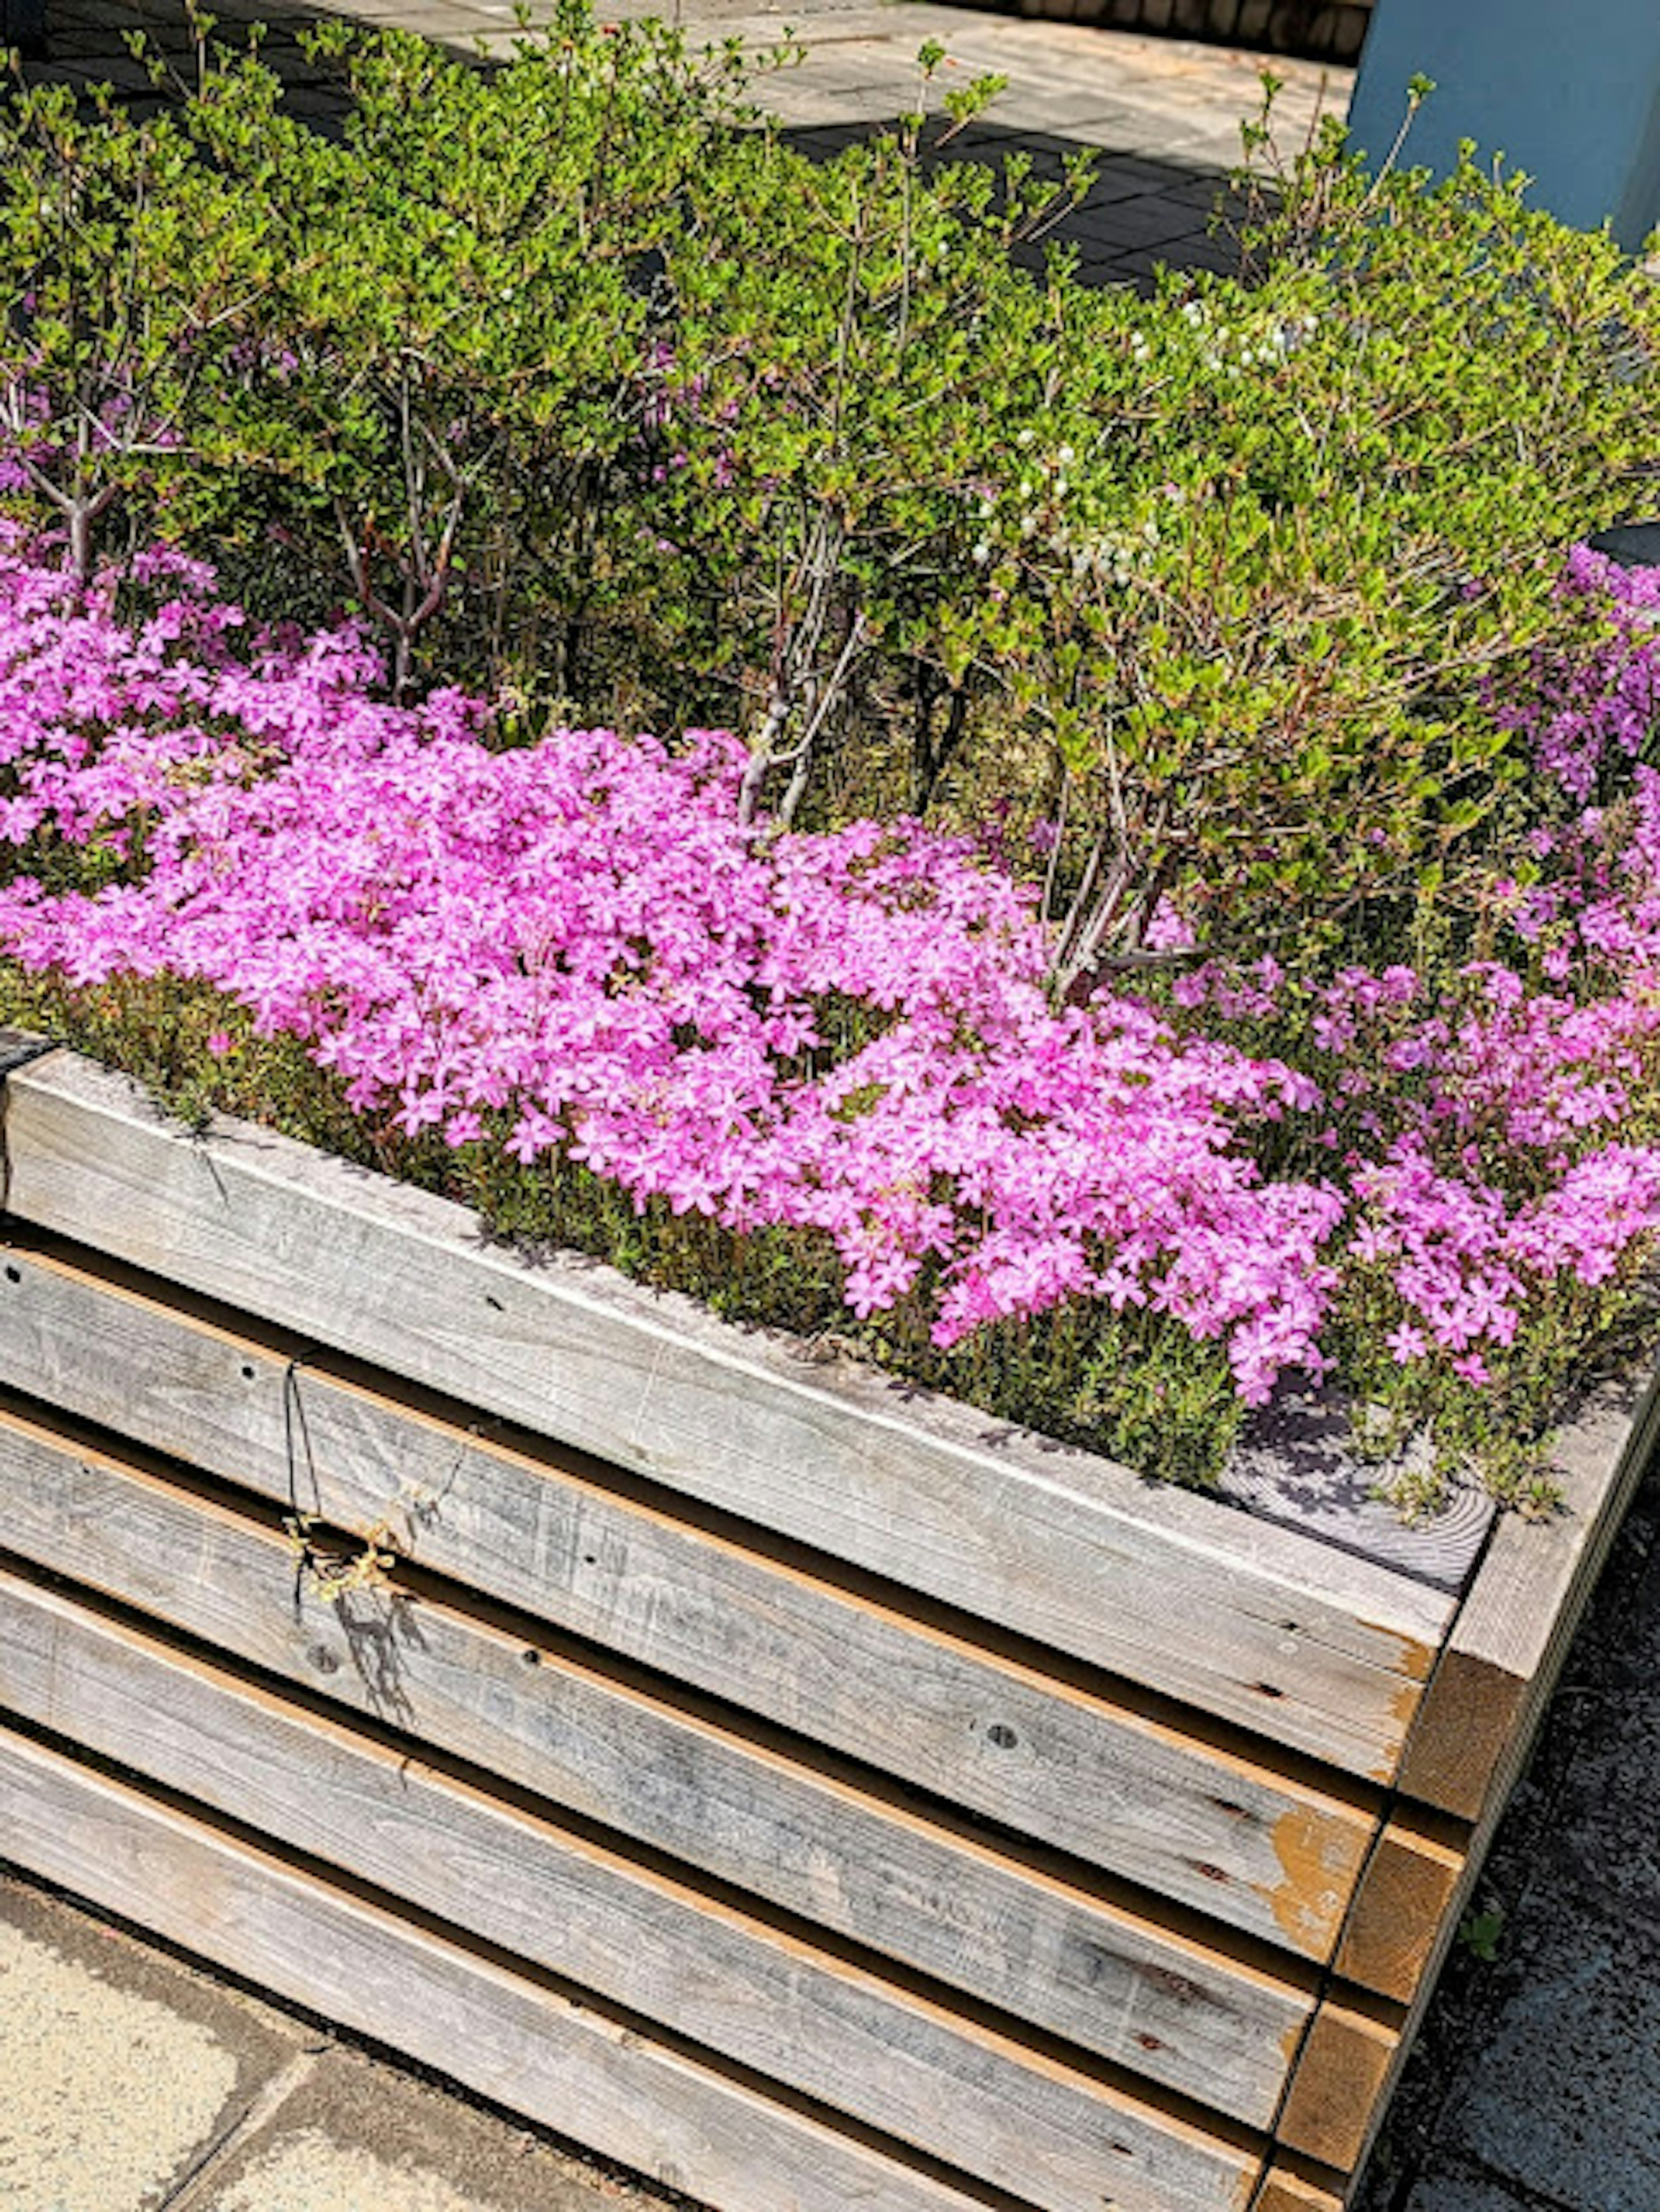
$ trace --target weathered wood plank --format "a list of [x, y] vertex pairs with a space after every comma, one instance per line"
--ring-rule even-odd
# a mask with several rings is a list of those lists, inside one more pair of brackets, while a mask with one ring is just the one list
[[1564, 1510], [1543, 1525], [1502, 1518], [1452, 1628], [1408, 1743], [1400, 1778], [1402, 1794], [1469, 1820], [1479, 1820], [1495, 1793], [1505, 1794], [1517, 1764], [1517, 1746], [1528, 1743], [1633, 1492], [1660, 1436], [1660, 1376], [1602, 1388], [1555, 1442], [1553, 1456], [1564, 1495]]
[[129, 1786], [87, 1771], [61, 1754], [0, 1729], [0, 1831], [12, 1862], [218, 1965], [437, 2069], [475, 2091], [670, 2185], [736, 2212], [1020, 2212], [1016, 2200], [930, 2171], [800, 2105], [777, 2100], [688, 2046], [660, 2038], [442, 1934], [404, 1921], [374, 1901], [331, 1885]]
[[644, 1292], [603, 1268], [565, 1257], [540, 1266], [486, 1246], [465, 1211], [244, 1124], [222, 1122], [198, 1143], [165, 1126], [132, 1085], [68, 1053], [52, 1054], [9, 1079], [6, 1114], [10, 1208], [21, 1217], [499, 1414], [1356, 1772], [1388, 1781], [1452, 1608], [1450, 1598], [1346, 1553], [1001, 1425], [785, 1340], [719, 1324], [685, 1299]]
[[623, 1835], [628, 1835], [1182, 2092], [1262, 2124], [1272, 2112], [1314, 1998], [1308, 1969], [1273, 1972], [1225, 1947], [1106, 1901], [905, 1802], [828, 1768], [818, 1771], [548, 1644], [532, 1644], [429, 1599], [367, 1592], [332, 1605], [294, 1603], [295, 1565], [280, 1534], [119, 1457], [0, 1412], [0, 1533], [14, 1555], [102, 1590], [234, 1656], [316, 1691]]
[[1343, 2212], [1347, 2192], [1333, 2183], [1316, 2179], [1278, 2162], [1263, 2179], [1250, 2212]]
[[1404, 2002], [1414, 1996], [1432, 1957], [1436, 1938], [1462, 1881], [1470, 1847], [1468, 1829], [1414, 1808], [1401, 1807], [1383, 1826], [1359, 1885], [1335, 1960], [1336, 1972], [1368, 1990]]
[[810, 2096], [1052, 2212], [1098, 2212], [1107, 2134], [1127, 2147], [1112, 2169], [1112, 2192], [1127, 2212], [1193, 2212], [1236, 2203], [1239, 2175], [1256, 2172], [1259, 2147], [1243, 2137], [1213, 2142], [1109, 2077], [1082, 2069], [1053, 2041], [1017, 2039], [993, 2016], [958, 2012], [924, 1986], [894, 1984], [854, 1956], [825, 1950], [784, 1924], [762, 1922], [728, 1894], [691, 1888], [672, 1873], [487, 1793], [223, 1669], [11, 1574], [0, 1572], [0, 1705], [255, 1829]]
[[[1445, 1699], [1429, 1715], [1434, 1731], [1416, 1773], [1456, 1802], [1455, 1812], [1480, 1800], [1480, 1811], [1458, 1878], [1434, 1930], [1391, 2066], [1375, 2101], [1353, 2168], [1363, 2171], [1496, 1834], [1522, 1774], [1584, 1608], [1660, 1433], [1660, 1380], [1633, 1377], [1602, 1387], [1554, 1443], [1554, 1461], [1563, 1493], [1562, 1511], [1544, 1526], [1502, 1520], [1465, 1602], [1468, 1617], [1448, 1658], [1458, 1661]], [[1478, 1697], [1483, 1683], [1493, 1692], [1504, 1727], [1496, 1732]], [[1468, 1728], [1468, 1749], [1462, 1752], [1456, 1732], [1461, 1722]]]
[[966, 1640], [937, 1610], [899, 1614], [872, 1588], [831, 1583], [800, 1558], [760, 1556], [727, 1530], [678, 1521], [578, 1455], [538, 1457], [502, 1438], [482, 1438], [276, 1346], [181, 1312], [135, 1284], [13, 1243], [0, 1256], [0, 1381], [345, 1528], [385, 1524], [396, 1547], [431, 1567], [1149, 1888], [1313, 1960], [1329, 1958], [1377, 1828], [1378, 1804], [1368, 1790], [1347, 1797], [1191, 1735], [1134, 1706]]
[[1219, 1480], [1224, 1492], [1249, 1504], [1251, 1510], [1455, 1593], [1463, 1590], [1475, 1566], [1497, 1510], [1493, 1497], [1473, 1470], [1457, 1473], [1445, 1484], [1444, 1498], [1435, 1512], [1407, 1521], [1378, 1494], [1380, 1478], [1408, 1474], [1433, 1457], [1428, 1438], [1414, 1438], [1400, 1461], [1385, 1468], [1362, 1459], [1353, 1449], [1353, 1405], [1333, 1381], [1276, 1391], [1273, 1403], [1250, 1414]]
[[1402, 2041], [1401, 2009], [1360, 2010], [1335, 1996], [1321, 2005], [1298, 2058], [1275, 2132], [1278, 2142], [1343, 2173], [1353, 2171], [1370, 2136]]
[[[1462, 1917], [1473, 1899], [1480, 1874], [1521, 1764], [1518, 1759], [1504, 1788], [1491, 1799], [1487, 1814], [1474, 1832], [1462, 1868], [1441, 1915], [1423, 1931], [1422, 1960], [1414, 1995], [1407, 2005], [1396, 2044], [1382, 2081], [1377, 2085], [1348, 2170], [1348, 2185], [1337, 2199], [1345, 2204], [1364, 2172], [1427, 2010]], [[1285, 2199], [1284, 2212], [1304, 2212], [1303, 2199], [1291, 2195]], [[1310, 2212], [1326, 2212], [1325, 2199], [1317, 2197], [1310, 2200]]]

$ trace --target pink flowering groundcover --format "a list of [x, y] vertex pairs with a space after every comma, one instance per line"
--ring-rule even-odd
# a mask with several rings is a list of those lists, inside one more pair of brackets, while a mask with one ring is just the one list
[[199, 566], [161, 552], [87, 594], [16, 532], [0, 542], [0, 828], [10, 853], [0, 911], [15, 1011], [202, 1099], [259, 1112], [481, 1204], [504, 1225], [608, 1243], [608, 1256], [740, 1310], [831, 1329], [970, 1398], [1032, 1389], [1027, 1417], [1086, 1442], [1135, 1448], [1104, 1378], [1133, 1346], [1163, 1396], [1219, 1438], [1285, 1382], [1327, 1375], [1455, 1440], [1552, 1411], [1577, 1363], [1637, 1305], [1660, 1206], [1660, 773], [1650, 763], [1660, 695], [1660, 573], [1625, 574], [1582, 550], [1568, 566], [1564, 599], [1602, 610], [1595, 647], [1540, 661], [1524, 696], [1492, 702], [1532, 746], [1535, 804], [1517, 848], [1497, 854], [1468, 942], [1437, 969], [1389, 957], [1296, 975], [1278, 961], [1186, 958], [1179, 907], [1163, 918], [1171, 968], [1152, 986], [1108, 977], [1080, 1004], [1055, 1004], [1037, 884], [990, 832], [952, 836], [905, 818], [812, 833], [739, 822], [742, 746], [719, 731], [654, 737], [567, 729], [506, 744], [483, 702], [442, 690], [409, 708], [384, 703], [376, 652], [351, 626], [310, 636], [254, 628]]

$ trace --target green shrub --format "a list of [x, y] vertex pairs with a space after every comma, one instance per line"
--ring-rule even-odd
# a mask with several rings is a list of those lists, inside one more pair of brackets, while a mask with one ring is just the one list
[[1552, 591], [1566, 545], [1630, 509], [1635, 478], [1660, 455], [1660, 325], [1654, 286], [1602, 235], [1576, 233], [1527, 208], [1519, 183], [1465, 162], [1444, 186], [1408, 173], [1370, 182], [1347, 158], [1335, 131], [1297, 164], [1278, 214], [1256, 239], [1256, 282], [1167, 278], [1151, 308], [1122, 298], [1104, 305], [1073, 428], [1050, 431], [988, 521], [989, 581], [1011, 610], [1003, 660], [1034, 715], [1047, 720], [1068, 774], [1071, 910], [1060, 958], [1062, 983], [1087, 977], [1102, 958], [1137, 955], [1166, 892], [1203, 944], [1304, 957], [1377, 926], [1377, 908], [1456, 882], [1523, 768], [1483, 710], [1485, 696], [1560, 617]]
[[1481, 702], [1556, 620], [1551, 590], [1565, 545], [1623, 511], [1660, 447], [1660, 324], [1653, 284], [1610, 244], [1529, 209], [1519, 179], [1465, 161], [1444, 185], [1399, 168], [1367, 179], [1334, 131], [1280, 173], [1244, 279], [1166, 276], [1152, 299], [1083, 287], [1064, 248], [1037, 274], [1016, 264], [1088, 181], [1081, 167], [1057, 185], [940, 157], [987, 87], [817, 167], [747, 115], [744, 67], [651, 26], [603, 34], [572, 0], [501, 69], [468, 64], [408, 36], [337, 25], [313, 38], [352, 103], [337, 136], [308, 130], [255, 57], [214, 51], [179, 111], [143, 122], [29, 93], [0, 120], [0, 232], [9, 277], [0, 383], [23, 501], [68, 526], [84, 574], [97, 528], [194, 538], [262, 613], [316, 614], [335, 594], [364, 611], [387, 645], [393, 691], [467, 680], [544, 717], [739, 727], [755, 749], [745, 803], [823, 822], [860, 811], [1047, 821], [1057, 997], [1185, 945], [1314, 962], [1430, 906], [1444, 917], [1513, 794], [1522, 763]]
[[313, 57], [336, 64], [352, 105], [338, 138], [319, 137], [282, 111], [277, 80], [249, 65], [217, 71], [193, 109], [197, 137], [258, 211], [281, 271], [249, 331], [254, 369], [243, 398], [246, 453], [284, 486], [284, 526], [294, 538], [342, 556], [351, 595], [387, 636], [396, 694], [409, 690], [429, 631], [450, 630], [425, 653], [429, 676], [447, 674], [446, 657], [498, 677], [525, 656], [507, 641], [520, 626], [539, 644], [599, 591], [595, 510], [617, 506], [618, 459], [635, 434], [652, 308], [645, 273], [677, 226], [678, 198], [732, 119], [740, 76], [730, 55], [692, 61], [679, 40], [653, 23], [601, 33], [585, 7], [565, 6], [502, 68], [485, 71], [412, 36], [332, 24], [311, 36]]
[[[921, 115], [821, 167], [761, 136], [691, 182], [684, 228], [668, 257], [672, 378], [665, 404], [666, 534], [707, 598], [714, 667], [752, 739], [755, 768], [744, 801], [752, 811], [773, 769], [787, 769], [770, 792], [781, 818], [791, 821], [839, 739], [843, 750], [871, 746], [892, 771], [876, 803], [926, 807], [964, 732], [969, 708], [998, 682], [998, 643], [974, 556], [980, 517], [1021, 436], [1067, 379], [1089, 300], [1060, 270], [1036, 283], [1011, 258], [1086, 187], [1081, 158], [1064, 184], [1035, 185], [1018, 163], [1000, 182], [974, 163], [922, 161]], [[946, 139], [984, 103], [984, 86], [953, 98]], [[872, 785], [855, 764], [851, 781], [861, 796]]]
[[99, 540], [110, 541], [124, 507], [138, 535], [149, 536], [164, 514], [190, 520], [203, 471], [224, 461], [222, 391], [234, 377], [238, 338], [270, 295], [274, 242], [268, 226], [242, 204], [236, 181], [201, 160], [182, 121], [166, 112], [139, 123], [106, 96], [80, 106], [66, 86], [17, 90], [0, 110], [0, 482], [64, 533], [76, 574], [89, 579]]

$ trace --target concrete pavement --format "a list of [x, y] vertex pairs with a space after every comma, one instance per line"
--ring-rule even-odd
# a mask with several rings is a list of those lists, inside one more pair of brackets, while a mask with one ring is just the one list
[[494, 2113], [334, 2038], [325, 2027], [257, 1998], [79, 1907], [0, 1871], [0, 2212], [660, 2212], [676, 2201], [622, 2178]]

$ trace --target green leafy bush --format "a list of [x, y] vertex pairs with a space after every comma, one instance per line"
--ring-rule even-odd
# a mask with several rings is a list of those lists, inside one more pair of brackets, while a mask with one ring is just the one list
[[[833, 753], [874, 746], [886, 797], [923, 809], [964, 736], [969, 708], [996, 683], [999, 649], [974, 557], [979, 517], [1020, 434], [1066, 378], [1091, 303], [1062, 273], [1035, 283], [1012, 258], [1085, 189], [1081, 166], [1063, 184], [1035, 185], [1018, 165], [1001, 182], [973, 163], [922, 164], [921, 117], [821, 167], [759, 136], [691, 184], [685, 226], [666, 270], [673, 328], [664, 405], [667, 534], [707, 595], [713, 663], [751, 733], [755, 763], [744, 802], [751, 812], [775, 769], [776, 811], [791, 821]], [[955, 97], [944, 143], [982, 102], [973, 90]]]
[[502, 69], [488, 72], [400, 32], [364, 34], [338, 21], [312, 34], [313, 58], [336, 65], [352, 104], [339, 137], [319, 137], [283, 112], [277, 81], [255, 66], [218, 67], [192, 110], [204, 153], [232, 177], [273, 247], [278, 273], [250, 325], [240, 419], [246, 461], [281, 483], [283, 525], [291, 544], [332, 551], [353, 598], [388, 637], [395, 692], [410, 690], [429, 629], [436, 634], [423, 673], [442, 674], [447, 653], [498, 676], [527, 651], [506, 641], [522, 628], [532, 654], [595, 594], [605, 559], [594, 511], [618, 506], [618, 457], [635, 431], [651, 304], [646, 273], [678, 226], [679, 198], [732, 118], [739, 76], [730, 56], [690, 60], [680, 40], [653, 23], [601, 34], [585, 9], [566, 6]]
[[138, 122], [106, 96], [80, 107], [66, 86], [21, 90], [0, 111], [0, 480], [63, 532], [76, 575], [88, 581], [99, 540], [110, 541], [124, 506], [146, 535], [167, 514], [188, 519], [203, 470], [223, 460], [222, 398], [240, 337], [270, 292], [274, 240], [268, 226], [243, 205], [236, 180], [200, 160], [185, 124], [168, 112]]
[[318, 575], [332, 576], [385, 634], [395, 690], [446, 676], [450, 662], [502, 672], [510, 629], [540, 644], [575, 593], [593, 596], [594, 505], [616, 505], [617, 454], [636, 429], [654, 258], [664, 251], [688, 175], [729, 142], [743, 77], [731, 53], [689, 58], [681, 40], [654, 23], [601, 33], [586, 7], [565, 6], [502, 68], [486, 71], [410, 34], [331, 23], [308, 34], [311, 55], [336, 72], [350, 106], [343, 131], [322, 135], [284, 108], [282, 82], [257, 57], [204, 42], [198, 79], [174, 107], [140, 122], [106, 99], [82, 113], [63, 89], [25, 90], [0, 116], [0, 202], [11, 307], [0, 337], [0, 405], [24, 489], [70, 520], [80, 573], [89, 574], [94, 526], [119, 504], [138, 544], [161, 533], [210, 535], [273, 599], [303, 598]]
[[1122, 299], [1104, 309], [1097, 343], [1112, 364], [989, 520], [990, 581], [1017, 608], [1025, 696], [1052, 726], [1074, 806], [1072, 909], [1061, 956], [1063, 981], [1088, 977], [1103, 957], [1138, 953], [1166, 893], [1204, 945], [1304, 957], [1377, 926], [1379, 900], [1399, 906], [1457, 879], [1523, 769], [1515, 749], [1483, 714], [1484, 696], [1562, 617], [1551, 591], [1566, 545], [1628, 509], [1634, 477], [1660, 454], [1660, 323], [1654, 288], [1603, 236], [1578, 234], [1527, 208], [1519, 183], [1465, 162], [1443, 186], [1412, 173], [1367, 179], [1334, 131], [1296, 164], [1276, 214], [1256, 234], [1256, 283], [1167, 279], [1151, 310]]
[[999, 792], [1018, 819], [1060, 822], [1049, 883], [1062, 998], [1113, 965], [1167, 957], [1148, 933], [1172, 911], [1200, 947], [1314, 957], [1462, 871], [1521, 773], [1514, 746], [1480, 714], [1482, 684], [1516, 665], [1554, 620], [1550, 589], [1565, 545], [1620, 511], [1660, 447], [1660, 319], [1652, 284], [1612, 246], [1529, 209], [1519, 180], [1465, 163], [1444, 185], [1397, 168], [1368, 179], [1333, 131], [1281, 173], [1245, 280], [1167, 276], [1152, 300], [1082, 287], [1063, 248], [1036, 276], [1016, 260], [1088, 184], [1081, 166], [1057, 184], [942, 158], [986, 88], [817, 166], [746, 114], [743, 67], [651, 26], [603, 33], [573, 0], [498, 70], [468, 64], [407, 35], [333, 25], [313, 40], [351, 101], [337, 137], [308, 130], [255, 57], [213, 50], [179, 110], [143, 122], [28, 93], [0, 121], [8, 295], [0, 392], [26, 498], [69, 525], [82, 574], [97, 532], [196, 536], [260, 611], [322, 613], [331, 592], [368, 612], [388, 643], [395, 692], [460, 679], [594, 720], [730, 723], [755, 749], [745, 802], [818, 818], [911, 807], [975, 815]]

